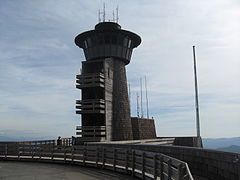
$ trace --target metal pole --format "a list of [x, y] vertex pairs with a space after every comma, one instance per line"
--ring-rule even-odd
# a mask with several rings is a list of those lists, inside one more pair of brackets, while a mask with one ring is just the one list
[[137, 91], [137, 116], [139, 119], [139, 96]]
[[143, 114], [143, 107], [142, 94], [142, 78], [140, 78], [140, 83], [141, 93], [140, 94], [141, 98], [140, 96], [141, 100], [141, 117], [142, 119], [144, 115]]
[[198, 88], [197, 75], [196, 62], [195, 47], [194, 45], [193, 47], [193, 53], [194, 67], [194, 71], [195, 87], [195, 98], [196, 114], [196, 123], [197, 133], [197, 137], [200, 137], [200, 125], [199, 114], [199, 110], [198, 95]]
[[148, 98], [147, 85], [147, 80], [145, 75], [145, 83], [146, 97], [146, 101], [147, 113], [147, 117], [149, 120], [149, 111], [148, 102]]
[[103, 22], [105, 22], [106, 13], [105, 8], [105, 3], [103, 3]]
[[130, 115], [131, 113], [131, 95], [130, 82], [129, 85], [129, 101], [130, 111]]

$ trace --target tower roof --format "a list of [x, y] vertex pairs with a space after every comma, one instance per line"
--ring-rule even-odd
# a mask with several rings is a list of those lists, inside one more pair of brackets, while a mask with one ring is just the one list
[[93, 35], [97, 33], [108, 33], [113, 32], [122, 34], [130, 37], [133, 41], [133, 48], [137, 47], [141, 43], [141, 39], [140, 36], [132, 32], [125, 30], [121, 29], [121, 27], [118, 23], [112, 22], [101, 22], [97, 24], [96, 25], [94, 30], [87, 31], [80, 34], [75, 38], [75, 44], [81, 48], [84, 48], [84, 40], [86, 40], [86, 38]]
[[127, 65], [130, 61], [131, 57], [133, 48], [136, 48], [141, 42], [141, 37], [136, 34], [132, 32], [125, 30], [121, 29], [121, 27], [118, 23], [112, 22], [101, 22], [96, 25], [94, 30], [87, 31], [80, 34], [75, 38], [75, 44], [79, 47], [83, 49], [85, 54], [86, 60], [91, 60], [101, 58], [112, 57], [117, 58], [123, 60]]

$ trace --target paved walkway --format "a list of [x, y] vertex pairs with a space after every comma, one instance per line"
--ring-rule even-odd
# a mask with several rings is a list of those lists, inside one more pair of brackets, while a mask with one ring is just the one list
[[129, 176], [122, 174], [114, 173], [110, 171], [104, 171], [100, 169], [92, 168], [87, 168], [79, 166], [75, 166], [58, 164], [39, 163], [31, 162], [11, 162], [7, 161], [1, 162], [0, 160], [0, 180], [95, 180], [99, 179], [100, 180], [131, 180], [136, 179]]

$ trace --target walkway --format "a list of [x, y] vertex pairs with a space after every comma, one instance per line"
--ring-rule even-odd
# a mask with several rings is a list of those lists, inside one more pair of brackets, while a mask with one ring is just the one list
[[0, 180], [56, 180], [98, 180], [96, 179], [103, 180], [109, 179], [114, 180], [131, 180], [136, 179], [129, 176], [116, 173], [109, 171], [93, 168], [86, 168], [79, 166], [72, 166], [60, 164], [55, 164], [28, 162], [13, 162], [7, 161], [1, 162], [0, 160]]

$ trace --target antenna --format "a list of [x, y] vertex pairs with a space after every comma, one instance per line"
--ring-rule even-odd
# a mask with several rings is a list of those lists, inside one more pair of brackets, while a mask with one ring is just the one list
[[112, 13], [113, 13], [113, 22], [115, 22], [115, 14], [114, 9]]
[[99, 24], [101, 21], [100, 14], [101, 16], [100, 8], [98, 11], [98, 20]]
[[141, 91], [140, 95], [141, 99], [141, 117], [142, 119], [144, 115], [143, 114], [143, 107], [142, 94], [142, 78], [140, 78], [140, 87]]
[[118, 23], [119, 19], [119, 6], [117, 6], [116, 11], [116, 23]]
[[147, 86], [147, 79], [145, 75], [145, 88], [146, 96], [146, 100], [147, 114], [147, 119], [149, 119], [149, 113], [148, 100]]
[[137, 91], [137, 116], [139, 119], [139, 96]]
[[130, 111], [130, 115], [131, 113], [131, 96], [130, 83], [129, 84], [129, 101]]
[[199, 110], [198, 95], [198, 89], [197, 76], [196, 61], [195, 50], [195, 46], [193, 46], [193, 53], [194, 67], [194, 71], [195, 87], [195, 97], [196, 113], [196, 123], [197, 133], [197, 137], [200, 137], [200, 125], [199, 114]]
[[105, 22], [106, 11], [105, 10], [105, 3], [103, 3], [103, 22]]

